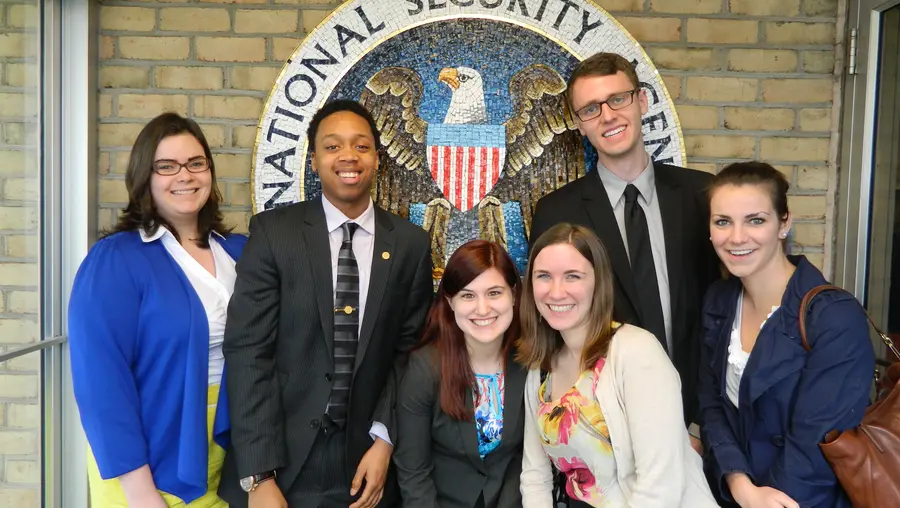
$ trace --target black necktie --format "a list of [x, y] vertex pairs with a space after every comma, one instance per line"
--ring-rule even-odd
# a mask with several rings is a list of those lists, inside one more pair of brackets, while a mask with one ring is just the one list
[[655, 335], [668, 351], [663, 314], [659, 291], [659, 287], [652, 254], [651, 243], [645, 212], [638, 202], [639, 190], [632, 184], [628, 184], [625, 190], [625, 226], [631, 266], [639, 300], [638, 307], [641, 317], [640, 325]]
[[343, 238], [339, 252], [335, 293], [334, 334], [334, 381], [326, 413], [336, 425], [343, 427], [347, 417], [347, 406], [349, 398], [358, 341], [359, 319], [359, 275], [357, 262], [352, 249], [352, 238], [359, 225], [354, 223], [346, 222], [342, 224]]

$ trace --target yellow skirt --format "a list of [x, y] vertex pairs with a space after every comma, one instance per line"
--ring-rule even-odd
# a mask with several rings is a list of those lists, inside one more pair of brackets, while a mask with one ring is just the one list
[[[170, 508], [225, 508], [229, 505], [217, 496], [216, 492], [218, 488], [225, 452], [212, 438], [212, 432], [219, 392], [219, 385], [211, 385], [208, 390], [208, 405], [207, 414], [209, 449], [208, 484], [208, 490], [205, 495], [188, 504], [176, 496], [160, 491], [163, 498]], [[103, 480], [100, 475], [98, 466], [92, 452], [88, 450], [88, 470], [90, 490], [91, 506], [102, 508], [129, 508], [124, 492], [118, 479]]]

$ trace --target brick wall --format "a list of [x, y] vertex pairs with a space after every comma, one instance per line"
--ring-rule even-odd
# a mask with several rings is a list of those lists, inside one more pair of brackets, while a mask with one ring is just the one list
[[[818, 266], [826, 266], [826, 237], [830, 239], [830, 204], [833, 191], [832, 131], [836, 26], [839, 0], [599, 0], [643, 45], [664, 76], [682, 123], [690, 166], [713, 172], [732, 161], [758, 158], [773, 163], [788, 176], [793, 186], [790, 205], [796, 217], [793, 251], [806, 253]], [[143, 123], [166, 108], [191, 115], [200, 122], [213, 145], [228, 217], [243, 232], [248, 219], [250, 158], [261, 108], [283, 63], [304, 36], [340, 2], [324, 0], [203, 0], [189, 3], [105, 1], [101, 10], [99, 115], [101, 227], [109, 226], [126, 198], [122, 179], [130, 146]]]
[[[38, 133], [38, 81], [39, 21], [38, 0], [15, 0], [0, 3], [0, 352], [16, 349], [40, 339], [39, 308], [39, 252], [40, 188]], [[39, 353], [32, 353], [0, 365], [0, 507], [36, 508], [40, 506], [41, 461], [40, 454]]]

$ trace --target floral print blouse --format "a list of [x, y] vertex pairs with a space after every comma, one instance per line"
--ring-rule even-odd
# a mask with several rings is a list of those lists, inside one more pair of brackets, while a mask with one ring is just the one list
[[617, 481], [617, 470], [608, 429], [595, 394], [598, 379], [606, 361], [602, 357], [591, 370], [584, 371], [579, 377], [573, 387], [558, 400], [551, 400], [552, 372], [542, 383], [538, 392], [539, 401], [538, 420], [543, 449], [558, 470], [564, 473], [566, 479], [565, 487], [569, 496], [598, 508], [612, 508], [626, 506], [626, 502]]
[[479, 454], [482, 459], [500, 444], [503, 426], [504, 388], [504, 371], [493, 374], [476, 374], [476, 389], [474, 394], [475, 406], [475, 421], [478, 437]]

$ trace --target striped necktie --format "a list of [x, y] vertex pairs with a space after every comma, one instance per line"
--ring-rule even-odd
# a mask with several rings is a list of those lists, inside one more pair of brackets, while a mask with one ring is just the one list
[[334, 334], [334, 381], [326, 413], [336, 425], [343, 427], [347, 417], [347, 406], [349, 399], [358, 340], [359, 320], [359, 274], [357, 262], [352, 249], [352, 238], [359, 225], [346, 221], [342, 226], [343, 238], [339, 252], [335, 293]]

